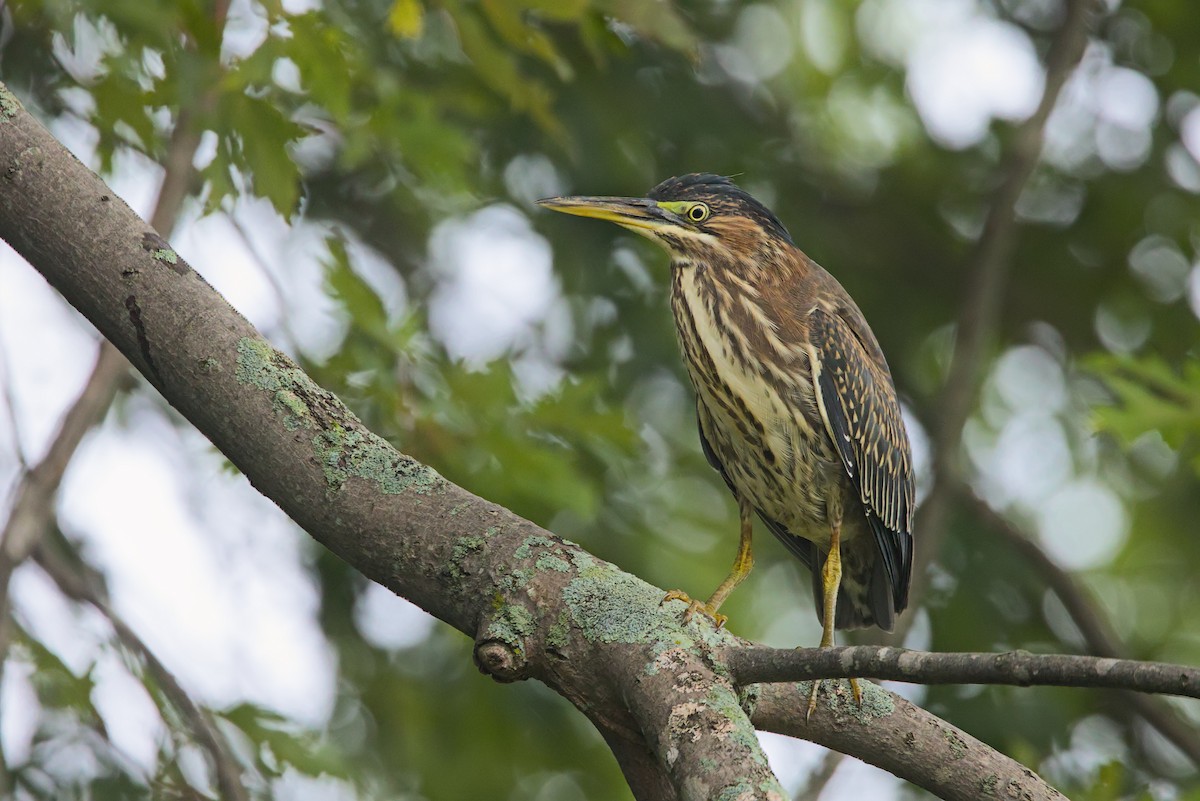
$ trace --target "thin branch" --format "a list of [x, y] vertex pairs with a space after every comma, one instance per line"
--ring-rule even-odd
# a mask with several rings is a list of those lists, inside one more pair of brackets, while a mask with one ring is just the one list
[[15, 396], [13, 391], [14, 387], [9, 369], [7, 354], [3, 341], [0, 339], [0, 384], [3, 388], [3, 402], [5, 414], [5, 422], [9, 429], [13, 444], [13, 450], [22, 473], [27, 472], [29, 468], [20, 436], [20, 427], [17, 422]]
[[129, 364], [110, 343], [105, 342], [100, 347], [96, 362], [80, 396], [65, 414], [45, 456], [25, 474], [17, 489], [11, 512], [0, 536], [0, 596], [2, 596], [11, 567], [25, 558], [34, 546], [50, 515], [53, 499], [69, 463], [86, 434], [105, 414], [115, 394], [117, 381]]
[[739, 685], [844, 677], [863, 677], [923, 684], [987, 684], [1108, 688], [1200, 698], [1200, 668], [1174, 664], [1073, 655], [1038, 654], [1022, 651], [995, 653], [936, 653], [881, 646], [780, 649], [757, 646], [727, 651], [724, 658]]
[[293, 331], [290, 323], [289, 306], [283, 284], [270, 268], [268, 260], [259, 250], [243, 223], [234, 214], [224, 214], [227, 220], [239, 235], [246, 249], [270, 287], [280, 310], [280, 318], [279, 329], [294, 353], [300, 353], [299, 341]]
[[[986, 348], [995, 331], [1016, 244], [1016, 204], [1041, 156], [1045, 127], [1064, 84], [1084, 53], [1089, 31], [1090, 18], [1098, 13], [1096, 0], [1068, 0], [1066, 17], [1047, 54], [1044, 90], [1036, 111], [1017, 128], [1001, 170], [1004, 178], [989, 209], [970, 269], [971, 279], [958, 322], [955, 347], [941, 401], [934, 441], [935, 484], [923, 505], [916, 528], [921, 539], [913, 580], [913, 596], [918, 599], [925, 590], [928, 563], [938, 555], [947, 525], [950, 482], [958, 472], [956, 461], [962, 431], [975, 399]], [[907, 624], [901, 623], [900, 638]]]
[[96, 363], [83, 391], [64, 416], [47, 452], [37, 465], [25, 473], [15, 489], [15, 496], [8, 519], [0, 533], [0, 671], [8, 640], [8, 588], [14, 570], [33, 550], [52, 516], [55, 496], [68, 465], [87, 431], [103, 418], [115, 394], [119, 378], [124, 374], [129, 362], [109, 343], [105, 341], [100, 348]]
[[[38, 464], [24, 473], [14, 489], [14, 498], [8, 518], [0, 532], [0, 683], [2, 683], [10, 635], [9, 588], [13, 572], [35, 547], [45, 531], [52, 515], [57, 490], [69, 463], [87, 431], [103, 418], [115, 395], [120, 377], [126, 374], [128, 362], [112, 344], [106, 341], [101, 344], [96, 363], [83, 391], [64, 416], [47, 452]], [[7, 759], [0, 748], [0, 791], [6, 783]]]
[[793, 801], [818, 801], [841, 765], [845, 761], [846, 755], [834, 750], [828, 750], [821, 762], [814, 770], [808, 778], [804, 786], [796, 795]]
[[232, 748], [207, 711], [197, 705], [171, 672], [109, 604], [102, 589], [88, 576], [72, 568], [70, 564], [42, 544], [34, 552], [33, 559], [55, 582], [63, 594], [74, 601], [86, 603], [92, 606], [110, 621], [117, 636], [127, 648], [141, 659], [148, 673], [173, 706], [177, 709], [198, 743], [213, 759], [220, 797], [229, 801], [245, 801], [249, 797], [241, 779], [241, 767], [233, 756]]
[[[1069, 573], [1061, 568], [1034, 542], [1009, 520], [995, 510], [966, 486], [959, 484], [958, 494], [971, 504], [975, 513], [1023, 556], [1062, 603], [1083, 638], [1088, 651], [1094, 656], [1118, 659], [1128, 658], [1128, 652], [1084, 587]], [[1190, 759], [1195, 765], [1200, 765], [1200, 738], [1195, 729], [1162, 700], [1131, 692], [1119, 692], [1118, 697]]]

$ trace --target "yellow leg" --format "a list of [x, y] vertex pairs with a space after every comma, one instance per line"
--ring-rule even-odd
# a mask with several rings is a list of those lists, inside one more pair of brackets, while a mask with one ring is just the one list
[[[840, 521], [833, 523], [831, 531], [830, 551], [822, 570], [823, 600], [823, 632], [819, 647], [830, 647], [834, 645], [834, 627], [836, 616], [836, 604], [842, 573], [840, 550]], [[814, 680], [810, 695], [806, 718], [810, 717], [815, 708], [820, 680]], [[861, 703], [861, 690], [856, 680], [852, 678], [849, 681], [856, 702]]]
[[727, 617], [718, 613], [718, 609], [735, 587], [739, 585], [750, 573], [753, 567], [752, 542], [753, 518], [753, 509], [749, 501], [739, 498], [739, 508], [741, 531], [738, 551], [730, 572], [705, 603], [693, 600], [684, 591], [674, 590], [667, 593], [662, 602], [673, 600], [681, 600], [689, 605], [683, 617], [685, 624], [697, 611], [711, 618], [719, 629], [726, 622]]

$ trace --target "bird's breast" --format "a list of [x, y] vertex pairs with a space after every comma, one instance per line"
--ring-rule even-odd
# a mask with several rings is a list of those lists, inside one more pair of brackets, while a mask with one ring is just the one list
[[808, 351], [802, 346], [784, 341], [753, 287], [735, 280], [715, 279], [697, 267], [673, 270], [672, 308], [686, 367], [697, 394], [701, 429], [737, 491], [747, 496], [763, 512], [808, 539], [827, 539], [826, 503], [832, 492], [840, 492], [841, 467], [821, 423], [812, 383]]

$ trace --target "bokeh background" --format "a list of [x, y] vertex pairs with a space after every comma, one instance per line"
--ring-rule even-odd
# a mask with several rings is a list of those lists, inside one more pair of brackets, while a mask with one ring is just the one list
[[[1200, 454], [1200, 328], [1200, 16], [1193, 0], [1097, 3], [1086, 49], [1045, 128], [1045, 153], [1020, 194], [999, 321], [974, 365], [982, 382], [938, 488], [932, 470], [943, 390], [983, 225], [1010, 164], [1016, 126], [1038, 107], [1048, 51], [1066, 15], [1062, 0], [696, 0], [233, 0], [9, 0], [0, 4], [0, 78], [76, 154], [148, 218], [171, 159], [196, 168], [169, 240], [228, 300], [392, 443], [451, 478], [659, 586], [705, 593], [723, 577], [735, 547], [736, 508], [700, 453], [667, 305], [665, 256], [620, 228], [542, 213], [531, 201], [558, 193], [640, 195], [664, 177], [693, 170], [732, 174], [785, 220], [798, 244], [837, 276], [862, 306], [892, 364], [918, 462], [921, 498], [940, 491], [947, 505], [935, 551], [921, 554], [925, 590], [895, 641], [933, 650], [1097, 651], [1096, 626], [1110, 649], [1137, 658], [1200, 663]], [[114, 612], [135, 631], [230, 740], [253, 798], [574, 801], [631, 797], [605, 745], [571, 705], [537, 683], [497, 686], [472, 667], [469, 640], [356, 574], [298, 531], [142, 380], [130, 380], [70, 463], [44, 541], [71, 564], [102, 578]], [[45, 570], [27, 561], [12, 574], [0, 696], [0, 794], [21, 799], [192, 798], [216, 793], [211, 766], [172, 698], [105, 614], [67, 598]], [[1199, 799], [1200, 707], [1177, 701], [1138, 706], [1114, 692], [950, 686], [896, 689], [1043, 774], [1075, 799]], [[6, 246], [0, 253], [0, 484], [9, 495], [44, 452], [95, 363], [99, 335]], [[820, 634], [801, 566], [763, 535], [755, 573], [725, 606], [735, 633], [778, 646], [816, 643]], [[772, 764], [789, 789], [827, 799], [922, 795], [893, 777], [805, 743], [764, 735]]]

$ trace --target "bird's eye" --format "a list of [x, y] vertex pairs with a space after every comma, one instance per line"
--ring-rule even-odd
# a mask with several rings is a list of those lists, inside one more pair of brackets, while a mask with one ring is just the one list
[[710, 215], [710, 209], [705, 203], [697, 203], [689, 208], [686, 213], [689, 220], [696, 223], [704, 222]]

